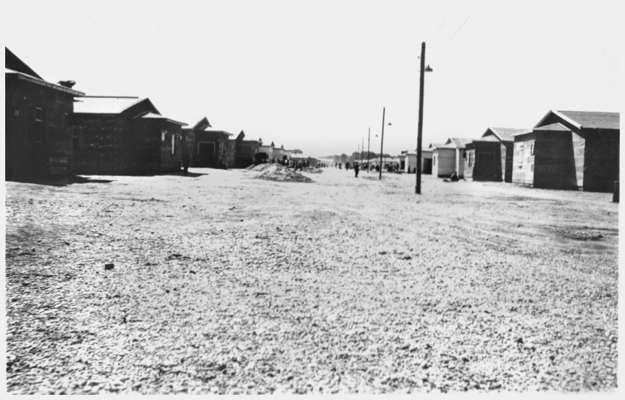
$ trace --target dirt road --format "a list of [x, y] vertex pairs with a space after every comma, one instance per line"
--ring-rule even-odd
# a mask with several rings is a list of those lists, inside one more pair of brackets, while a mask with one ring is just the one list
[[414, 196], [414, 175], [386, 175], [382, 182], [364, 172], [356, 180], [350, 172], [330, 168], [319, 174], [309, 174], [314, 183], [288, 183], [253, 179], [251, 171], [196, 169], [197, 176], [90, 177], [101, 181], [59, 187], [7, 182], [7, 385], [11, 393], [98, 393], [117, 392], [164, 393], [324, 393], [473, 390], [602, 390], [616, 388], [617, 331], [617, 207], [606, 194], [528, 189], [509, 184], [468, 182], [448, 183], [425, 176], [422, 197]]

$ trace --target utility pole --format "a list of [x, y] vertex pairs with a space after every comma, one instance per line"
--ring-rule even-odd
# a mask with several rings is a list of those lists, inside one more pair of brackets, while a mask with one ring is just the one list
[[422, 147], [422, 136], [423, 114], [424, 87], [425, 53], [426, 45], [423, 41], [421, 47], [420, 70], [420, 81], [419, 104], [418, 137], [417, 135], [416, 174], [416, 181], [415, 194], [421, 194]]
[[382, 123], [381, 134], [381, 140], [380, 155], [379, 176], [379, 180], [383, 179], [382, 178], [383, 160], [383, 144], [384, 136], [385, 116], [385, 107], [383, 107]]
[[370, 151], [370, 126], [368, 129], [368, 139], [367, 156], [367, 168], [369, 169]]
[[361, 152], [360, 154], [361, 164], [364, 157], [364, 136], [361, 141]]

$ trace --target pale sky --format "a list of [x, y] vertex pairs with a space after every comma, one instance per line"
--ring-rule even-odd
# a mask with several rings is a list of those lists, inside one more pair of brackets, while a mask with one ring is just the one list
[[[77, 80], [76, 89], [94, 95], [133, 95], [150, 98], [163, 115], [193, 124], [205, 115], [214, 126], [236, 134], [243, 128], [248, 138], [264, 140], [319, 156], [355, 151], [369, 128], [379, 133], [383, 105], [392, 124], [385, 132], [385, 152], [395, 153], [416, 147], [419, 84], [418, 74], [420, 42], [427, 42], [426, 62], [435, 70], [425, 76], [424, 144], [441, 141], [450, 136], [479, 137], [488, 126], [519, 128], [531, 127], [550, 109], [605, 111], [619, 111], [621, 104], [622, 9], [617, 1], [516, 1], [512, 2], [426, 1], [168, 1], [13, 1], [3, 4], [2, 42], [47, 80]], [[371, 149], [379, 152], [379, 139], [372, 135]]]

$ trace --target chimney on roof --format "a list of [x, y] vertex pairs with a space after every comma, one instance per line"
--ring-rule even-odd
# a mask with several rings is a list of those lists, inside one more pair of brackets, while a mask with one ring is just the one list
[[75, 81], [71, 80], [64, 80], [62, 81], [58, 81], [59, 86], [60, 85], [68, 88], [72, 88], [76, 83]]

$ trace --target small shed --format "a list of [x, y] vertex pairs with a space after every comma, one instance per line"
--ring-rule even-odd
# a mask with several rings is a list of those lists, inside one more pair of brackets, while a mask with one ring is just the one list
[[52, 83], [45, 80], [6, 47], [5, 49], [5, 176], [7, 180], [36, 180], [52, 178], [63, 178], [71, 175], [72, 149], [72, 137], [67, 125], [67, 116], [73, 112], [75, 97], [84, 95], [84, 93], [71, 89], [73, 82]]
[[226, 131], [212, 128], [206, 117], [203, 117], [192, 129], [193, 143], [193, 155], [191, 163], [191, 167], [227, 168], [231, 166], [233, 162], [235, 145], [229, 139], [232, 134]]
[[195, 139], [196, 135], [196, 131], [200, 131], [212, 126], [205, 116], [192, 127], [186, 127], [182, 129], [182, 135], [184, 144], [187, 152], [185, 155], [188, 159], [190, 166], [194, 166], [196, 157], [196, 143]]
[[480, 139], [475, 139], [466, 145], [464, 164], [464, 175], [465, 179], [488, 181], [499, 181], [512, 182], [513, 149], [514, 135], [527, 131], [527, 129], [505, 128], [488, 128]]
[[255, 160], [254, 156], [258, 151], [260, 145], [259, 141], [253, 140], [245, 140], [245, 135], [244, 131], [241, 131], [235, 140], [235, 153], [234, 168], [244, 168], [250, 165], [254, 164]]
[[[421, 172], [424, 174], [432, 174], [432, 161], [433, 151], [435, 147], [443, 145], [441, 144], [430, 144], [422, 149], [422, 161]], [[412, 152], [405, 151], [401, 153], [404, 157], [404, 161], [401, 167], [402, 171], [409, 173], [416, 173], [417, 157], [416, 151]]]
[[467, 143], [471, 142], [471, 139], [454, 137], [446, 140], [444, 144], [438, 145], [433, 149], [432, 160], [432, 174], [437, 177], [448, 177], [455, 172], [460, 179], [464, 176], [464, 162], [465, 148]]
[[513, 182], [536, 187], [560, 189], [571, 189], [609, 192], [613, 190], [614, 181], [618, 180], [619, 168], [619, 155], [620, 115], [614, 112], [564, 111], [549, 111], [536, 125], [532, 130], [515, 136], [513, 168]]
[[148, 98], [139, 100], [130, 98], [108, 97], [83, 97], [75, 104], [75, 111], [69, 118], [73, 131], [73, 146], [74, 156], [73, 165], [75, 173], [88, 174], [141, 174], [174, 172], [179, 170], [181, 161], [182, 127], [185, 123], [163, 117]]

